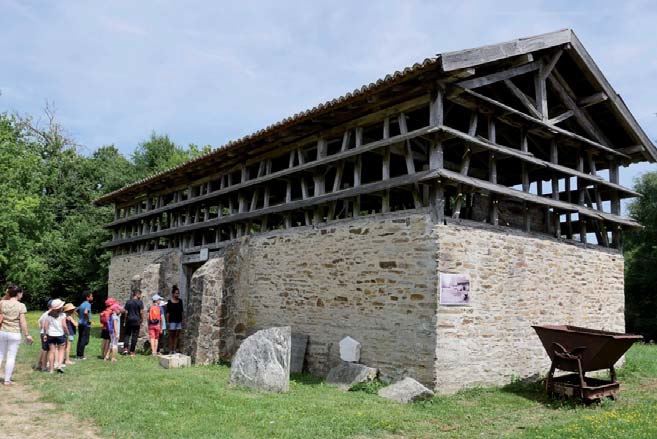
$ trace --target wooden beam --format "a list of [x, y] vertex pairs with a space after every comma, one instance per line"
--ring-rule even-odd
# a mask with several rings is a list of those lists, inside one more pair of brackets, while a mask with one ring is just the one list
[[500, 154], [507, 155], [521, 160], [528, 163], [556, 171], [562, 174], [581, 178], [591, 182], [613, 188], [631, 197], [640, 196], [637, 192], [617, 184], [609, 182], [598, 176], [589, 174], [561, 165], [552, 163], [538, 158], [529, 153], [522, 152], [522, 151], [498, 144], [494, 144], [478, 138], [470, 136], [455, 129], [446, 126], [440, 127], [440, 132], [450, 135], [452, 137], [459, 138], [472, 145], [481, 147], [490, 151], [494, 151]]
[[243, 183], [231, 184], [227, 187], [210, 193], [205, 195], [182, 201], [172, 203], [159, 209], [152, 210], [137, 217], [123, 218], [108, 224], [104, 227], [112, 227], [120, 224], [129, 222], [135, 219], [152, 215], [186, 206], [192, 204], [212, 199], [249, 187], [261, 184], [297, 173], [310, 170], [318, 166], [330, 164], [356, 156], [363, 153], [379, 149], [386, 146], [390, 146], [398, 143], [402, 143], [413, 138], [432, 135], [438, 132], [439, 128], [435, 127], [425, 127], [385, 139], [373, 142], [328, 156], [320, 160], [309, 162], [296, 166], [269, 174], [262, 177], [249, 180]]
[[249, 212], [245, 212], [213, 219], [205, 223], [191, 224], [175, 229], [168, 229], [145, 236], [136, 237], [125, 240], [109, 242], [102, 246], [108, 248], [127, 244], [134, 242], [190, 232], [196, 230], [213, 227], [223, 224], [241, 222], [254, 219], [266, 215], [277, 214], [310, 208], [316, 205], [327, 203], [333, 201], [354, 198], [360, 195], [379, 192], [396, 187], [412, 185], [425, 179], [432, 171], [421, 171], [414, 174], [394, 177], [389, 180], [363, 184], [358, 187], [343, 189], [335, 193], [328, 193], [303, 200], [298, 200], [287, 203], [283, 203]]
[[505, 80], [504, 83], [507, 87], [512, 93], [529, 111], [531, 115], [537, 118], [542, 118], [541, 113], [537, 110], [536, 106], [535, 101], [528, 96], [522, 91], [510, 80]]
[[554, 125], [558, 123], [562, 122], [573, 116], [575, 113], [571, 110], [569, 110], [553, 118], [548, 120], [547, 123]]
[[579, 108], [576, 103], [576, 98], [574, 94], [563, 77], [559, 73], [557, 69], [555, 69], [552, 75], [548, 77], [548, 79], [551, 85], [557, 93], [562, 101], [569, 110], [573, 111], [575, 118], [580, 126], [591, 136], [600, 143], [608, 147], [612, 144], [600, 129], [588, 115], [585, 111]]
[[487, 75], [461, 81], [456, 83], [458, 86], [468, 89], [476, 88], [492, 84], [497, 82], [502, 81], [524, 74], [538, 70], [540, 66], [540, 62], [531, 62], [529, 63]]
[[447, 180], [471, 186], [482, 190], [496, 193], [502, 195], [536, 204], [554, 208], [564, 211], [576, 212], [587, 217], [603, 220], [629, 227], [642, 227], [636, 221], [582, 206], [536, 195], [511, 188], [498, 184], [494, 184], [488, 181], [464, 176], [459, 173], [442, 168], [444, 169], [431, 171], [421, 180], [426, 181], [441, 177]]
[[512, 116], [522, 120], [524, 125], [528, 122], [537, 127], [546, 129], [548, 133], [557, 134], [594, 148], [598, 151], [625, 158], [630, 159], [630, 157], [611, 148], [594, 141], [556, 126], [548, 124], [546, 121], [540, 120], [517, 110], [491, 98], [480, 94], [471, 90], [464, 89], [462, 95], [458, 98], [462, 98], [468, 96], [475, 100], [474, 106], [477, 107], [478, 104], [488, 104], [494, 108], [505, 112], [507, 116]]
[[559, 60], [563, 52], [563, 49], [559, 49], [545, 61], [544, 66], [541, 72], [543, 79], [545, 79], [549, 76]]
[[577, 106], [582, 109], [586, 108], [590, 106], [598, 104], [608, 100], [608, 95], [604, 92], [599, 92], [594, 94], [577, 100]]
[[546, 78], [544, 74], [544, 67], [542, 63], [539, 63], [539, 68], [534, 77], [535, 92], [535, 96], [536, 106], [538, 111], [541, 115], [540, 119], [546, 122], [549, 117], [548, 110], [547, 96], [546, 83]]

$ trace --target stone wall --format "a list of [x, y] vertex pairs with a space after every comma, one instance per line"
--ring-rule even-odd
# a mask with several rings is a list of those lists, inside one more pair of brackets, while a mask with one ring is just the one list
[[410, 376], [432, 386], [434, 378], [436, 287], [436, 241], [429, 215], [400, 213], [335, 222], [316, 228], [301, 228], [285, 232], [280, 231], [253, 237], [244, 243], [238, 263], [240, 278], [235, 284], [239, 292], [236, 296], [247, 309], [245, 318], [248, 332], [261, 328], [290, 325], [293, 332], [309, 335], [307, 367], [314, 374], [323, 375], [339, 361], [338, 343], [344, 336], [350, 336], [362, 343], [361, 362], [380, 369], [383, 379], [389, 379]]
[[154, 294], [155, 290], [164, 291], [168, 294], [172, 286], [179, 283], [180, 275], [180, 252], [176, 250], [159, 250], [147, 252], [112, 257], [109, 269], [108, 286], [108, 295], [116, 298], [122, 303], [129, 298], [135, 276], [141, 276], [146, 271], [152, 272], [153, 268], [148, 265], [160, 264], [159, 272], [157, 276], [157, 287], [151, 283], [142, 285], [144, 292], [144, 303], [148, 304], [150, 300], [150, 295]]
[[483, 225], [450, 224], [446, 226], [436, 226], [437, 245], [439, 249], [437, 271], [448, 273], [469, 273], [471, 278], [470, 307], [438, 306], [437, 316], [436, 373], [436, 390], [445, 394], [467, 386], [507, 384], [515, 377], [524, 377], [549, 371], [549, 361], [531, 325], [552, 324], [568, 324], [623, 332], [624, 325], [623, 258], [617, 252], [567, 243], [546, 237], [532, 236], [507, 229], [487, 227]]
[[224, 293], [224, 258], [216, 258], [208, 261], [195, 272], [190, 281], [190, 298], [187, 304], [187, 326], [184, 333], [184, 345], [185, 353], [191, 356], [195, 364], [209, 364], [217, 362], [221, 359], [221, 338], [223, 334], [221, 322], [223, 297]]

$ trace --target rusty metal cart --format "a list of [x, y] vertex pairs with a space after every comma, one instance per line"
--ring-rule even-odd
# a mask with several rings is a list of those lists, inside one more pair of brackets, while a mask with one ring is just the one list
[[[551, 367], [545, 382], [547, 392], [551, 395], [560, 395], [570, 397], [578, 397], [588, 402], [606, 397], [615, 399], [620, 389], [620, 384], [616, 379], [614, 365], [618, 360], [631, 346], [635, 342], [642, 339], [642, 336], [598, 330], [566, 325], [557, 326], [533, 326], [552, 362]], [[587, 372], [609, 369], [611, 381], [586, 377]], [[553, 376], [557, 369], [574, 373], [557, 377]]]

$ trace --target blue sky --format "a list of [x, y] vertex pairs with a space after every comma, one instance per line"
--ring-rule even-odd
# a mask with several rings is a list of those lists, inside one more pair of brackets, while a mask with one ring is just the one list
[[[176, 143], [219, 146], [314, 105], [337, 96], [437, 53], [477, 46], [572, 27], [650, 137], [657, 140], [657, 52], [657, 1], [396, 1], [358, 2], [337, 0], [309, 2], [280, 0], [271, 2], [163, 1], [36, 1], [0, 0], [0, 110], [38, 116], [46, 100], [54, 103], [61, 122], [87, 153], [105, 144], [115, 144], [126, 156], [153, 130], [168, 134]], [[657, 169], [657, 165], [640, 164], [621, 171], [622, 183], [629, 185], [637, 173]]]

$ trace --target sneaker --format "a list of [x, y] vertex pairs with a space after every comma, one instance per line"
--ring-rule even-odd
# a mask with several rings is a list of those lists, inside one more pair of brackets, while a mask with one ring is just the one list
[[136, 356], [135, 355], [135, 352], [131, 352], [128, 354], [132, 357]]
[[80, 357], [81, 356], [76, 356], [76, 360], [80, 360], [80, 361], [88, 359], [84, 356]]
[[64, 372], [63, 368], [60, 368], [56, 369], [57, 372], [63, 374]]

